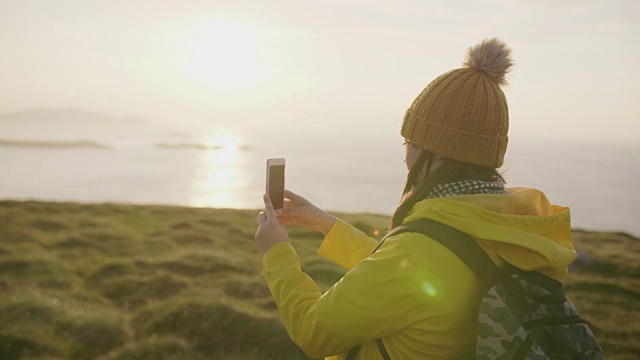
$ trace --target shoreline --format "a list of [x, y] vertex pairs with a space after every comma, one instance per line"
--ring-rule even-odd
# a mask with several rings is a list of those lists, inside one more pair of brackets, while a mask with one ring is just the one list
[[[231, 208], [182, 205], [178, 204], [152, 203], [132, 203], [107, 201], [101, 202], [87, 202], [68, 200], [52, 200], [30, 199], [22, 199], [0, 198], [0, 207], [5, 203], [33, 203], [46, 204], [69, 205], [106, 206], [117, 206], [137, 208], [143, 208], [147, 207], [175, 209], [207, 210], [257, 213], [263, 209], [258, 208]], [[582, 227], [571, 227], [572, 233], [599, 234], [608, 234], [614, 236], [624, 236], [640, 240], [640, 234], [635, 234], [628, 231], [617, 229], [590, 229]], [[391, 215], [377, 213], [340, 211], [328, 210], [328, 212], [339, 217], [345, 218], [362, 217], [360, 216], [382, 219], [390, 219]]]

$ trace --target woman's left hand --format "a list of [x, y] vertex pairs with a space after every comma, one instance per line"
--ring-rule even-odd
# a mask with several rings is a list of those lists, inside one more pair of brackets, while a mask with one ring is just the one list
[[260, 212], [257, 217], [259, 226], [255, 236], [255, 240], [260, 250], [264, 253], [277, 243], [286, 242], [290, 242], [287, 231], [284, 226], [279, 224], [275, 210], [268, 195], [264, 195], [263, 198], [265, 205], [265, 210]]

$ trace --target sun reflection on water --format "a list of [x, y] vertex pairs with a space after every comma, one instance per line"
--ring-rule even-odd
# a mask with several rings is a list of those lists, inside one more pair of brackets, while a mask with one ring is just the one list
[[199, 166], [194, 177], [190, 202], [192, 206], [208, 207], [237, 208], [241, 206], [237, 195], [242, 187], [245, 186], [245, 177], [241, 175], [242, 148], [239, 140], [232, 132], [222, 131], [209, 136], [206, 145], [212, 149], [200, 152]]

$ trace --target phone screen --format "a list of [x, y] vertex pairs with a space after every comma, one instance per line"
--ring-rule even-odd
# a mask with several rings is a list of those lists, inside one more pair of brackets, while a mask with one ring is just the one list
[[272, 202], [274, 209], [278, 209], [283, 207], [284, 197], [284, 189], [285, 165], [273, 165], [269, 167], [269, 196]]

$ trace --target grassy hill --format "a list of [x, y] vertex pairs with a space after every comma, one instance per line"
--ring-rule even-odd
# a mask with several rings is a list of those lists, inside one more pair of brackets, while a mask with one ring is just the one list
[[[181, 207], [0, 201], [0, 359], [307, 359], [289, 339], [276, 313], [275, 306], [260, 273], [260, 254], [253, 241], [256, 210], [198, 209]], [[640, 297], [640, 240], [621, 233], [598, 233], [574, 231], [575, 247], [592, 256], [568, 280], [569, 295], [583, 315], [591, 324], [605, 350], [608, 359], [637, 359], [640, 355]], [[314, 253], [322, 236], [299, 229], [290, 229], [290, 236], [302, 258], [304, 268], [325, 290], [341, 277], [343, 270]], [[386, 228], [388, 218], [374, 215], [338, 214], [369, 233]]]

